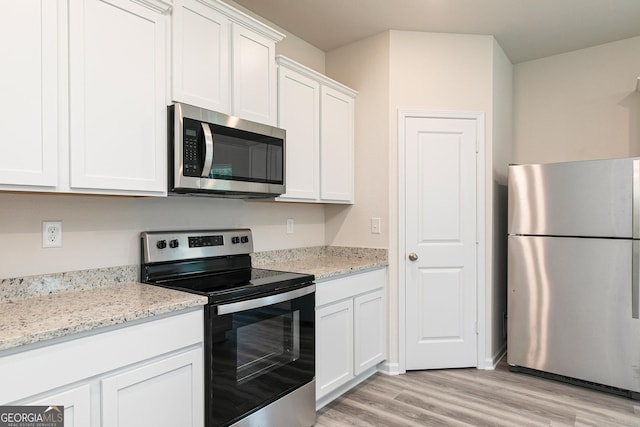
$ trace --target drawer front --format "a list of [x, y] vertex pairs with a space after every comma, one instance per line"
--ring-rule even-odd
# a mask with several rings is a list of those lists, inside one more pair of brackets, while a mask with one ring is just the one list
[[386, 267], [381, 269], [365, 272], [330, 280], [318, 282], [316, 286], [316, 306], [320, 306], [368, 292], [385, 287], [386, 279]]

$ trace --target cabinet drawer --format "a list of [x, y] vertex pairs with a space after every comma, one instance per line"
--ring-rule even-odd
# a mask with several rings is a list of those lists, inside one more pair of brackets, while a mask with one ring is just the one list
[[384, 288], [386, 281], [386, 268], [356, 274], [336, 279], [318, 282], [316, 286], [316, 306], [322, 306], [326, 304], [348, 298], [378, 289]]

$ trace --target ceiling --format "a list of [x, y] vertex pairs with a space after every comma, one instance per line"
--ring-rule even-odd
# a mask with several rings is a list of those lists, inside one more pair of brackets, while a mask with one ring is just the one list
[[512, 62], [517, 63], [636, 36], [640, 36], [640, 0], [235, 0], [236, 3], [252, 11], [325, 52], [390, 29], [416, 31], [490, 35], [494, 36]]

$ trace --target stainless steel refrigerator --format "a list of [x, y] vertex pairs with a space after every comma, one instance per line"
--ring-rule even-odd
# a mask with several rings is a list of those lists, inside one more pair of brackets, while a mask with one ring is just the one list
[[618, 159], [547, 164], [515, 165], [509, 167], [508, 253], [508, 346], [507, 359], [511, 369], [535, 373], [607, 390], [640, 399], [640, 321], [639, 316], [640, 256], [640, 158]]

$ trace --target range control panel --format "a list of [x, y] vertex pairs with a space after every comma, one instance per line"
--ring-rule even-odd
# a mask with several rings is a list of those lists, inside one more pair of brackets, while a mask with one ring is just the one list
[[142, 252], [144, 262], [149, 263], [222, 256], [246, 254], [253, 252], [251, 229], [232, 229], [228, 230], [207, 230], [141, 232]]

